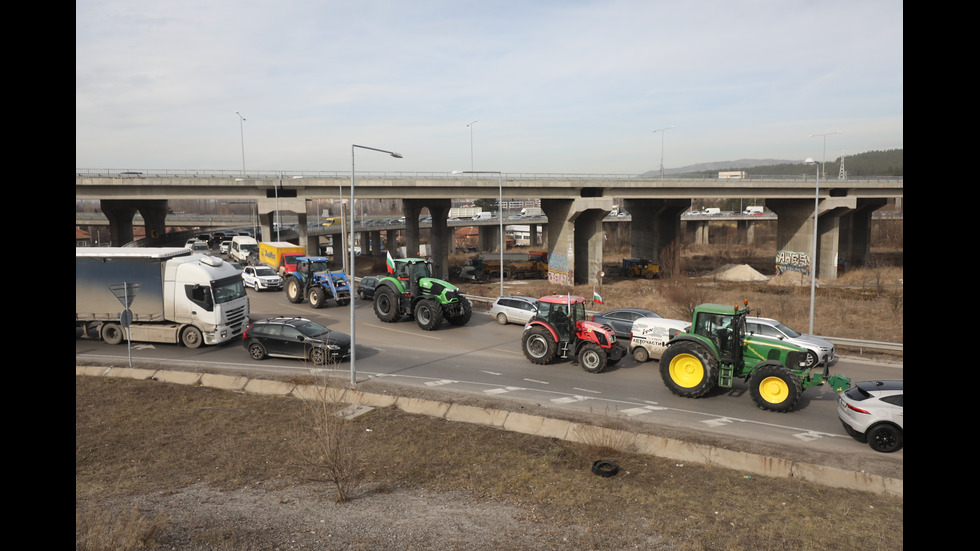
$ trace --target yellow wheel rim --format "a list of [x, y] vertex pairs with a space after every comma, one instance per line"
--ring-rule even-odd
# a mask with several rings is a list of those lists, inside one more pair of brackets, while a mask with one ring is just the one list
[[785, 381], [778, 377], [770, 376], [761, 381], [758, 388], [760, 397], [767, 402], [775, 404], [785, 401], [789, 396], [789, 388]]
[[705, 374], [705, 370], [700, 360], [696, 357], [690, 354], [680, 354], [671, 360], [669, 367], [670, 376], [674, 383], [683, 388], [692, 388], [697, 386], [704, 380]]

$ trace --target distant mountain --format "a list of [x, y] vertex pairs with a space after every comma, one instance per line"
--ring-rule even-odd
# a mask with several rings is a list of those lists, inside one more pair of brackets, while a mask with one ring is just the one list
[[[792, 163], [794, 161], [769, 159], [740, 159], [742, 160], [701, 163], [678, 168], [664, 168], [664, 175], [673, 175], [709, 171], [721, 171], [731, 169], [739, 169]], [[650, 177], [659, 176], [659, 169], [642, 173], [639, 177]]]

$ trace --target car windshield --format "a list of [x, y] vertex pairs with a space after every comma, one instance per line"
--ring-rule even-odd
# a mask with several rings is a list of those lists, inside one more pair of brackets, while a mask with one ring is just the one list
[[255, 267], [255, 274], [258, 276], [275, 276], [276, 272], [272, 270], [272, 269], [268, 267], [263, 266], [261, 267]]
[[323, 326], [314, 322], [307, 322], [296, 325], [296, 327], [304, 336], [311, 337], [318, 337], [329, 332], [329, 330]]
[[776, 327], [790, 338], [796, 338], [801, 336], [801, 334], [787, 326], [781, 323], [777, 323]]

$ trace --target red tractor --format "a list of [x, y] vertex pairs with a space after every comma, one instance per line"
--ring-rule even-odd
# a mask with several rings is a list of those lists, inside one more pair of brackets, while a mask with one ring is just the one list
[[617, 343], [613, 329], [608, 325], [595, 322], [586, 314], [584, 297], [561, 295], [551, 295], [539, 299], [537, 311], [534, 317], [526, 324], [522, 338], [522, 345], [525, 356], [533, 363], [542, 365], [551, 363], [556, 358], [574, 357], [585, 371], [592, 373], [602, 372], [608, 365], [613, 365], [624, 356], [624, 350]]

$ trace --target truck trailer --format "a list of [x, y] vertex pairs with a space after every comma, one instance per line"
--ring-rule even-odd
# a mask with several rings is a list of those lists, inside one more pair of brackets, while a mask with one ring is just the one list
[[111, 344], [119, 344], [125, 339], [141, 342], [180, 343], [190, 348], [197, 348], [203, 344], [220, 344], [240, 335], [249, 322], [249, 303], [239, 270], [216, 256], [191, 254], [187, 248], [77, 247], [76, 252], [76, 328], [81, 328], [84, 336], [95, 336]]
[[260, 242], [258, 250], [259, 254], [259, 261], [275, 270], [282, 277], [291, 272], [296, 271], [297, 259], [306, 255], [306, 251], [304, 247], [287, 242]]

